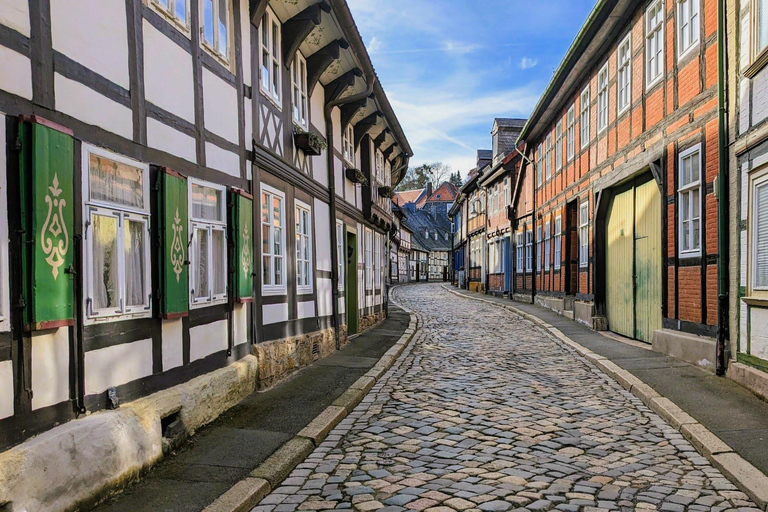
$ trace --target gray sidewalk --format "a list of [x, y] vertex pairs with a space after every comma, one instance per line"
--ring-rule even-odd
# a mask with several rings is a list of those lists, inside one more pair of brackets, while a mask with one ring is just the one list
[[390, 303], [389, 317], [380, 325], [358, 336], [341, 350], [317, 362], [269, 391], [253, 393], [210, 425], [203, 428], [176, 454], [168, 457], [156, 467], [141, 481], [94, 509], [100, 512], [199, 512], [243, 478], [287, 441], [292, 438], [379, 361], [381, 357], [400, 337], [407, 328], [411, 316]]
[[765, 474], [768, 474], [768, 404], [744, 388], [729, 379], [717, 377], [713, 374], [690, 364], [651, 350], [635, 342], [627, 343], [610, 338], [545, 308], [538, 306], [485, 295], [451, 287], [451, 289], [470, 297], [478, 297], [490, 301], [513, 306], [548, 323], [576, 342], [588, 349], [611, 360], [649, 385], [660, 394], [668, 398], [730, 446], [733, 450]]

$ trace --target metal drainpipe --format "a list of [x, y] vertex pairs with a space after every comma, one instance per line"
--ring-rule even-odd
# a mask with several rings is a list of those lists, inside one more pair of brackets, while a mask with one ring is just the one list
[[[532, 304], [535, 304], [536, 284], [535, 263], [537, 255], [536, 252], [535, 226], [536, 218], [536, 207], [537, 173], [536, 164], [521, 151], [516, 142], [514, 149], [521, 157], [531, 165], [532, 169], [533, 188], [532, 195], [532, 209], [531, 218], [533, 223], [531, 227], [532, 231], [532, 264], [531, 268], [532, 282], [531, 294]], [[524, 234], [524, 243], [525, 241], [525, 232]]]
[[721, 376], [725, 375], [727, 364], [727, 340], [729, 336], [729, 312], [728, 293], [729, 279], [728, 275], [729, 267], [729, 212], [728, 189], [728, 168], [729, 160], [728, 149], [726, 72], [727, 68], [727, 59], [725, 41], [726, 31], [726, 15], [725, 0], [718, 0], [718, 113], [719, 135], [718, 153], [719, 161], [717, 215], [718, 277], [718, 328], [716, 348], [716, 375]]
[[339, 297], [339, 274], [338, 269], [339, 261], [337, 248], [338, 244], [336, 226], [336, 213], [337, 215], [334, 158], [334, 148], [332, 114], [333, 108], [366, 98], [372, 94], [376, 77], [367, 77], [367, 86], [366, 90], [356, 95], [331, 101], [325, 107], [324, 112], [327, 146], [326, 153], [330, 200], [331, 244], [332, 276], [332, 307], [336, 349], [340, 351], [340, 320], [338, 303]]

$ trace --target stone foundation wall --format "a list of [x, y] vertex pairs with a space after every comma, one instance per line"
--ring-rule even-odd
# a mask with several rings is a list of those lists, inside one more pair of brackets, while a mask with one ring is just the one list
[[386, 314], [382, 311], [382, 312], [377, 313], [360, 318], [359, 323], [359, 329], [361, 332], [366, 330], [374, 326], [382, 321], [386, 318]]

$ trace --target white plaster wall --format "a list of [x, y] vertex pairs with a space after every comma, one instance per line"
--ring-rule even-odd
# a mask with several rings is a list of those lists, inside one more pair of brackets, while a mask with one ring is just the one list
[[128, 65], [128, 42], [125, 2], [97, 0], [51, 0], [51, 30], [53, 49], [57, 50], [113, 82], [127, 89], [130, 87]]
[[339, 313], [342, 314], [346, 312], [346, 304], [344, 294], [343, 296], [343, 292], [340, 298], [339, 297], [339, 302], [338, 307], [339, 309]]
[[356, 184], [345, 178], [344, 179], [344, 197], [347, 202], [355, 206], [356, 192]]
[[315, 317], [315, 305], [314, 301], [307, 301], [305, 302], [299, 302], [297, 305], [297, 315], [298, 319], [310, 318]]
[[162, 369], [164, 372], [183, 365], [183, 321], [180, 319], [162, 320]]
[[246, 304], [235, 304], [233, 314], [234, 340], [234, 345], [238, 345], [248, 342], [247, 310]]
[[241, 10], [240, 18], [241, 22], [241, 26], [240, 28], [242, 35], [241, 39], [242, 43], [243, 79], [245, 85], [249, 86], [252, 84], [251, 75], [251, 27], [252, 27], [249, 10], [249, 2], [240, 2]]
[[317, 316], [321, 318], [333, 315], [332, 306], [332, 279], [317, 279]]
[[231, 176], [240, 177], [240, 163], [238, 155], [234, 153], [221, 148], [207, 141], [205, 145], [206, 157], [206, 166], [210, 168], [215, 169]]
[[190, 331], [190, 362], [204, 358], [214, 353], [228, 349], [227, 320], [222, 320], [216, 322], [191, 328]]
[[12, 416], [14, 413], [14, 396], [13, 373], [12, 361], [4, 361], [0, 363], [0, 419]]
[[764, 360], [768, 360], [768, 309], [754, 307], [750, 308], [751, 318], [750, 326], [751, 340], [750, 350], [751, 355], [760, 358]]
[[343, 198], [344, 196], [344, 184], [345, 180], [342, 160], [334, 155], [333, 161], [334, 163], [334, 171], [335, 185], [336, 195]]
[[[324, 137], [326, 132], [326, 126], [324, 114], [325, 91], [322, 84], [318, 83], [313, 92], [310, 98], [310, 122]], [[334, 132], [335, 144], [333, 145], [339, 144], [338, 147], [340, 148], [340, 142], [336, 138], [336, 129]], [[334, 112], [338, 114], [336, 120], [340, 119], [339, 109], [334, 109]]]
[[256, 133], [255, 128], [253, 122], [252, 101], [250, 99], [243, 97], [244, 107], [245, 137], [246, 144], [250, 147], [250, 141], [256, 138]]
[[32, 99], [32, 87], [31, 66], [30, 61], [26, 56], [0, 45], [0, 67], [3, 69], [0, 73], [0, 89], [27, 99]]
[[145, 94], [146, 100], [194, 124], [194, 90], [192, 58], [189, 54], [161, 33], [145, 20], [143, 24]]
[[341, 113], [339, 107], [334, 107], [331, 112], [331, 121], [333, 125], [334, 143], [334, 147], [338, 152], [343, 154], [342, 149], [342, 132], [340, 124], [341, 124]]
[[132, 113], [130, 109], [119, 104], [77, 82], [68, 79], [56, 73], [54, 78], [55, 90], [56, 108], [62, 112], [89, 124], [100, 127], [106, 130], [126, 138], [131, 139], [133, 135], [132, 122], [133, 124]]
[[236, 89], [207, 69], [203, 67], [203, 88], [204, 118], [205, 128], [233, 143], [238, 144], [238, 133], [237, 96]]
[[109, 347], [85, 353], [85, 388], [86, 394], [95, 394], [103, 392], [111, 387], [119, 386], [147, 376], [152, 375], [152, 339], [148, 339]]
[[331, 232], [330, 221], [330, 212], [329, 205], [318, 199], [314, 199], [314, 204], [316, 251], [316, 266], [318, 270], [328, 271], [332, 271], [331, 249], [330, 230]]
[[191, 162], [196, 162], [196, 143], [195, 139], [171, 127], [152, 118], [147, 118], [147, 142], [149, 147], [161, 150], [178, 157], [182, 158]]
[[327, 155], [324, 151], [323, 154], [312, 159], [312, 174], [313, 178], [323, 186], [327, 188], [329, 185], [328, 172]]
[[[0, 218], [0, 240], [7, 244], [8, 236], [8, 228], [7, 203], [7, 196], [6, 147], [6, 133], [5, 116], [0, 113], [0, 212], [4, 212]], [[0, 251], [0, 289], [0, 332], [5, 332], [10, 331], [10, 287], [8, 251]]]
[[4, 0], [2, 8], [0, 11], [0, 24], [4, 25], [11, 28], [28, 37], [30, 36], [30, 20], [28, 4], [28, 0]]
[[275, 304], [263, 305], [263, 325], [266, 325], [284, 322], [288, 320], [288, 307], [287, 303], [282, 303], [280, 304]]
[[35, 410], [60, 403], [69, 399], [69, 344], [68, 327], [57, 329], [51, 333], [33, 336], [31, 342], [31, 375], [33, 395], [32, 402], [32, 409]]

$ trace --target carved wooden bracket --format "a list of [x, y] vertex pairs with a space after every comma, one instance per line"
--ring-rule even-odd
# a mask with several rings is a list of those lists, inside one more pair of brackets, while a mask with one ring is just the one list
[[302, 43], [309, 35], [316, 26], [320, 25], [322, 16], [322, 12], [330, 13], [331, 9], [330, 5], [324, 1], [322, 1], [306, 8], [287, 21], [282, 24], [282, 39], [283, 61], [287, 69], [290, 68], [298, 49]]
[[308, 94], [311, 96], [315, 86], [324, 72], [333, 62], [339, 58], [341, 50], [349, 48], [349, 43], [343, 39], [339, 39], [330, 43], [307, 58], [307, 76]]

